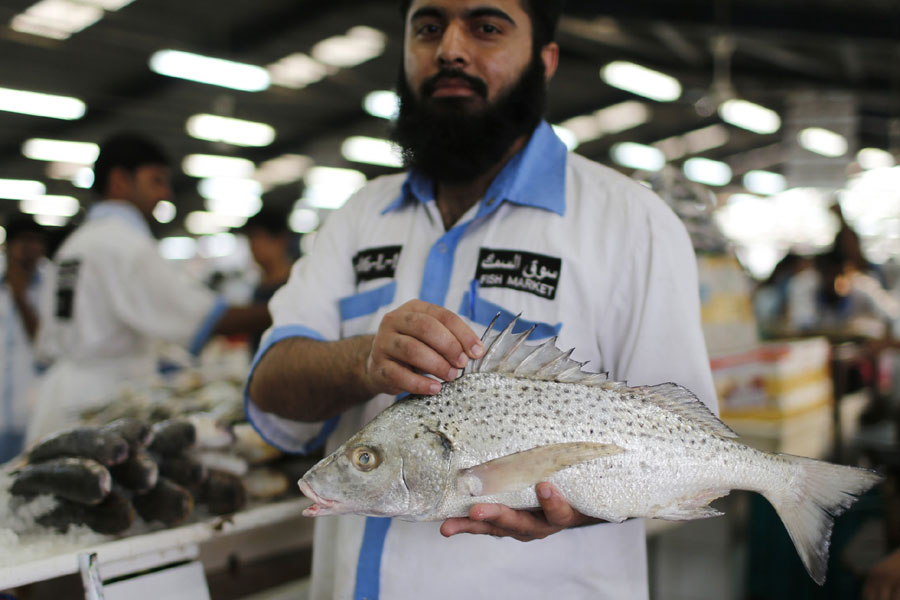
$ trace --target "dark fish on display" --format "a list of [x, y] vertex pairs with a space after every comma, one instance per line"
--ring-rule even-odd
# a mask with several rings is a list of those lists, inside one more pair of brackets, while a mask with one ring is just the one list
[[106, 467], [93, 460], [85, 458], [61, 458], [26, 466], [17, 473], [10, 489], [11, 494], [18, 496], [34, 496], [40, 494], [49, 494], [74, 502], [87, 505], [98, 505], [112, 490], [112, 478]]
[[109, 468], [114, 481], [125, 488], [139, 494], [145, 493], [154, 488], [158, 480], [159, 468], [155, 460], [146, 451], [138, 450], [133, 452], [126, 461]]
[[197, 435], [194, 425], [189, 421], [182, 419], [173, 419], [158, 423], [153, 426], [153, 438], [149, 448], [152, 452], [165, 456], [177, 455], [194, 446], [197, 439]]
[[122, 462], [127, 459], [129, 452], [129, 443], [115, 432], [96, 427], [79, 427], [60, 432], [43, 439], [28, 452], [28, 461], [33, 464], [61, 457], [78, 457], [92, 459], [106, 466], [111, 466]]
[[155, 486], [149, 493], [133, 496], [132, 503], [139, 516], [148, 523], [158, 521], [167, 526], [178, 525], [187, 519], [193, 511], [194, 505], [194, 499], [189, 491], [161, 476]]
[[39, 524], [53, 528], [65, 534], [71, 526], [83, 524], [98, 533], [106, 535], [115, 535], [123, 532], [130, 528], [135, 518], [135, 511], [127, 497], [121, 491], [113, 489], [100, 504], [89, 506], [61, 499], [54, 509], [36, 519]]

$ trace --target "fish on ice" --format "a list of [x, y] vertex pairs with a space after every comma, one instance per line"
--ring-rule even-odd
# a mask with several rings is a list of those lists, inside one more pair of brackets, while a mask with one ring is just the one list
[[525, 344], [531, 330], [514, 335], [515, 319], [499, 334], [490, 334], [493, 324], [484, 332], [485, 355], [467, 366], [462, 376], [445, 384], [436, 396], [411, 396], [388, 407], [348, 441], [309, 470], [298, 482], [301, 491], [315, 503], [303, 512], [308, 516], [355, 514], [425, 521], [465, 516], [476, 503], [500, 503], [520, 510], [540, 507], [534, 486], [541, 481], [552, 482], [575, 509], [587, 515], [618, 523], [632, 517], [689, 520], [721, 515], [708, 503], [737, 489], [761, 493], [775, 507], [811, 577], [821, 585], [824, 581], [833, 519], [883, 478], [877, 472], [790, 455], [762, 452], [739, 442], [736, 434], [687, 389], [673, 383], [634, 387], [582, 370], [583, 365], [555, 346], [555, 337], [539, 345]]

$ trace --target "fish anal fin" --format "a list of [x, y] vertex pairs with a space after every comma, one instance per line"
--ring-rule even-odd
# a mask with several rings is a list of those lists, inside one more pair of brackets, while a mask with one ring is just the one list
[[599, 458], [614, 455], [622, 452], [623, 448], [617, 445], [588, 442], [572, 442], [541, 446], [495, 459], [460, 471], [459, 476], [459, 486], [462, 491], [473, 496], [484, 496], [519, 490], [543, 481], [556, 472], [571, 466]]
[[716, 499], [726, 495], [731, 491], [728, 489], [711, 489], [703, 492], [693, 497], [687, 499], [677, 504], [660, 508], [652, 514], [652, 518], [667, 520], [677, 521], [701, 519], [720, 516], [724, 514], [708, 505], [709, 503]]

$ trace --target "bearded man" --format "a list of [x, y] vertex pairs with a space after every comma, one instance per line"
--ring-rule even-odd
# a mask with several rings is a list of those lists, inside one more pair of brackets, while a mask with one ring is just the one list
[[[533, 341], [558, 336], [561, 346], [576, 348], [572, 357], [633, 385], [678, 381], [715, 410], [715, 396], [700, 326], [696, 263], [685, 229], [670, 210], [650, 191], [613, 171], [568, 151], [543, 118], [546, 83], [555, 73], [560, 49], [553, 40], [561, 9], [559, 0], [406, 0], [400, 4], [405, 28], [403, 63], [398, 83], [402, 106], [393, 137], [402, 148], [409, 172], [373, 180], [324, 223], [313, 252], [296, 263], [290, 279], [269, 303], [273, 321], [254, 362], [247, 388], [247, 415], [268, 441], [287, 451], [304, 452], [323, 444], [330, 453], [402, 393], [433, 394], [485, 351], [477, 335], [499, 314], [495, 327], [503, 328], [519, 313], [519, 330], [534, 326]], [[474, 504], [468, 516], [431, 524], [349, 515], [316, 522], [311, 598], [535, 598], [539, 597], [637, 599], [648, 597], [643, 522], [599, 523], [573, 510], [556, 487], [543, 481], [534, 490], [543, 510], [523, 511], [496, 504]]]

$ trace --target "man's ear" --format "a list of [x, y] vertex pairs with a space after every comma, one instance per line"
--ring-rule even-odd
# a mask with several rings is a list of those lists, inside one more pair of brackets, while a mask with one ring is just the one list
[[121, 167], [115, 167], [108, 173], [107, 192], [107, 197], [114, 199], [128, 199], [133, 185], [133, 174], [125, 168]]
[[558, 44], [554, 42], [550, 42], [541, 49], [541, 58], [544, 64], [545, 72], [545, 78], [548, 82], [553, 76], [558, 66], [559, 54], [559, 48]]

